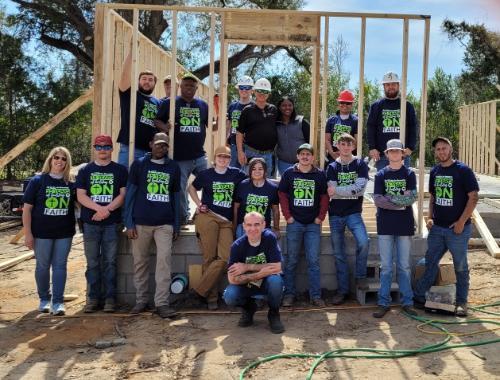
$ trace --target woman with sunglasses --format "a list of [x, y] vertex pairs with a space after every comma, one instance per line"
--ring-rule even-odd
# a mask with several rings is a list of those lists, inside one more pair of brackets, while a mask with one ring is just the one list
[[[38, 293], [40, 300], [39, 311], [45, 313], [51, 312], [55, 315], [65, 315], [63, 299], [67, 273], [67, 260], [75, 230], [74, 204], [75, 200], [75, 189], [70, 177], [71, 161], [70, 152], [64, 147], [57, 147], [52, 149], [43, 166], [41, 174], [35, 175], [29, 182], [23, 197], [23, 223], [25, 235], [25, 245], [30, 249], [34, 249], [36, 262], [35, 277]], [[50, 287], [50, 272], [52, 268], [52, 293]]]
[[233, 223], [233, 227], [236, 232], [236, 238], [243, 236], [244, 232], [242, 223], [246, 214], [252, 211], [256, 211], [265, 216], [266, 228], [271, 228], [271, 209], [273, 216], [273, 231], [278, 238], [280, 237], [279, 226], [280, 216], [279, 211], [278, 186], [266, 179], [267, 166], [264, 159], [256, 157], [251, 159], [249, 163], [249, 174], [250, 178], [244, 180], [237, 186], [235, 196]]
[[278, 169], [282, 176], [284, 171], [295, 164], [297, 161], [296, 149], [301, 145], [309, 142], [310, 126], [302, 115], [297, 115], [294, 102], [290, 97], [284, 95], [277, 104], [278, 109], [277, 122], [277, 127], [278, 139], [276, 152]]

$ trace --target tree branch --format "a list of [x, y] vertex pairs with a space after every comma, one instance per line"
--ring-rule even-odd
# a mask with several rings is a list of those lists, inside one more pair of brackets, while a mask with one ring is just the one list
[[74, 55], [79, 61], [83, 63], [93, 71], [93, 57], [89, 56], [86, 52], [74, 44], [68, 41], [54, 38], [46, 34], [42, 33], [39, 39], [44, 43], [50, 46], [67, 51]]

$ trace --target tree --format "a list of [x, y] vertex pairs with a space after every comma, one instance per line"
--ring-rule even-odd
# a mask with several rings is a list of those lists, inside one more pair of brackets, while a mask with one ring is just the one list
[[468, 103], [472, 103], [490, 100], [500, 97], [500, 90], [495, 86], [499, 84], [500, 74], [500, 33], [489, 30], [482, 24], [477, 25], [469, 24], [464, 21], [459, 23], [446, 19], [442, 25], [443, 30], [447, 33], [450, 39], [457, 40], [465, 49], [463, 60], [465, 67], [459, 78], [459, 88], [464, 101]]

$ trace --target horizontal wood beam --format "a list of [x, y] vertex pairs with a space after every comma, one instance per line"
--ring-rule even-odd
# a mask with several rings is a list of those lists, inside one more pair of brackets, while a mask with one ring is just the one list
[[472, 214], [472, 219], [477, 229], [482, 237], [490, 255], [496, 258], [500, 258], [500, 248], [495, 239], [492, 235], [486, 224], [483, 219], [480, 215], [476, 208]]

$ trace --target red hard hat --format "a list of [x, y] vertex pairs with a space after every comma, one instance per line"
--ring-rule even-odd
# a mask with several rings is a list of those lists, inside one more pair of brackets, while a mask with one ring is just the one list
[[342, 91], [341, 91], [338, 98], [337, 97], [337, 101], [342, 102], [354, 102], [354, 94], [349, 90], [344, 90]]

